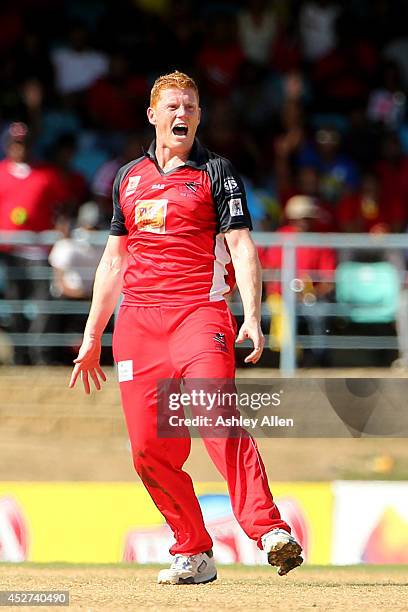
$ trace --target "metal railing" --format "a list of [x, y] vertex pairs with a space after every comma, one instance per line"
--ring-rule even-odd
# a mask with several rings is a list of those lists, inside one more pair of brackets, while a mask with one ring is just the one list
[[[263, 247], [282, 247], [282, 268], [280, 273], [271, 276], [269, 271], [265, 271], [265, 278], [281, 280], [282, 286], [282, 301], [287, 321], [285, 340], [281, 347], [280, 368], [286, 376], [294, 375], [296, 367], [296, 351], [298, 346], [313, 349], [319, 348], [334, 349], [397, 349], [397, 339], [391, 336], [335, 335], [319, 335], [309, 336], [297, 334], [297, 317], [310, 315], [310, 308], [298, 303], [296, 292], [293, 288], [293, 279], [296, 279], [296, 249], [300, 247], [327, 247], [337, 250], [352, 250], [365, 251], [408, 250], [408, 234], [349, 234], [283, 233], [253, 232], [253, 238], [257, 245]], [[7, 317], [14, 313], [20, 313], [32, 318], [40, 314], [86, 314], [89, 309], [89, 302], [68, 300], [10, 300], [0, 299], [0, 317]], [[6, 246], [20, 247], [29, 245], [34, 246], [51, 247], [60, 236], [57, 232], [10, 232], [2, 231], [0, 235], [0, 248]], [[16, 346], [68, 346], [80, 342], [80, 334], [29, 334], [9, 333], [10, 341]], [[348, 305], [326, 302], [313, 304], [314, 314], [326, 317], [348, 317]], [[25, 271], [34, 280], [46, 280], [52, 278], [52, 271], [46, 263], [42, 262]], [[106, 242], [107, 232], [93, 232], [92, 243], [100, 246]], [[231, 307], [235, 315], [242, 315], [242, 305], [238, 302], [232, 302]], [[264, 317], [274, 316], [265, 302], [262, 307], [262, 313]], [[111, 342], [111, 334], [104, 334], [103, 345], [108, 346]]]
[[[296, 294], [291, 285], [293, 280], [296, 276], [296, 248], [301, 247], [314, 247], [331, 248], [336, 250], [367, 251], [408, 250], [408, 234], [358, 234], [330, 233], [323, 234], [313, 233], [296, 233], [284, 234], [263, 232], [254, 234], [254, 238], [258, 246], [282, 246], [282, 293], [283, 303], [288, 321], [286, 340], [282, 347], [280, 365], [281, 370], [287, 375], [293, 375], [296, 368], [296, 346], [300, 344], [303, 348], [374, 349], [398, 349], [396, 337], [384, 336], [296, 336], [296, 319], [298, 315], [308, 315], [308, 308], [296, 303]], [[343, 304], [322, 304], [314, 304], [314, 308], [320, 308], [324, 315], [348, 317], [348, 307]]]

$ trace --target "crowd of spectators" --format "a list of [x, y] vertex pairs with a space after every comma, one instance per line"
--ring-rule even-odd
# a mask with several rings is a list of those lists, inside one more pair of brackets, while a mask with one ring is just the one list
[[[15, 0], [1, 3], [0, 14], [0, 170], [0, 229], [51, 230], [62, 218], [75, 227], [81, 205], [91, 200], [98, 208], [98, 229], [108, 228], [111, 215], [111, 187], [119, 166], [140, 155], [152, 137], [145, 115], [152, 83], [159, 74], [178, 69], [192, 75], [199, 85], [203, 113], [199, 137], [211, 149], [231, 159], [244, 178], [255, 229], [269, 231], [291, 223], [285, 207], [296, 196], [312, 197], [315, 208], [309, 226], [315, 231], [405, 232], [408, 222], [408, 125], [406, 97], [408, 92], [408, 4], [403, 0], [243, 0], [206, 1], [174, 0]], [[48, 261], [45, 251], [22, 249], [12, 253], [3, 248], [2, 255], [10, 266], [12, 256], [29, 262]]]
[[[192, 0], [88, 0], [16, 0], [2, 4], [0, 11], [0, 155], [5, 157], [10, 122], [24, 122], [30, 127], [31, 159], [54, 170], [57, 201], [75, 216], [80, 205], [91, 197], [101, 206], [109, 223], [111, 181], [119, 165], [138, 154], [152, 136], [145, 117], [149, 88], [158, 74], [178, 68], [195, 76], [200, 87], [203, 116], [200, 137], [213, 150], [230, 158], [246, 179], [256, 229], [275, 229], [282, 221], [282, 212], [291, 195], [304, 192], [318, 197], [322, 211], [322, 230], [369, 231], [378, 224], [390, 231], [403, 231], [408, 220], [408, 127], [405, 107], [408, 84], [408, 35], [404, 32], [408, 8], [404, 0], [337, 2], [333, 0], [251, 0], [196, 3]], [[43, 219], [42, 224], [50, 226], [52, 219]]]

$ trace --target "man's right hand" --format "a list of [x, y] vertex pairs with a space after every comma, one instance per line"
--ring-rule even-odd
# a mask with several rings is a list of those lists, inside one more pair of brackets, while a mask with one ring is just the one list
[[69, 388], [73, 388], [80, 374], [86, 395], [91, 393], [89, 377], [90, 376], [96, 389], [100, 391], [101, 387], [100, 379], [106, 382], [106, 376], [100, 366], [101, 343], [100, 339], [93, 337], [85, 337], [79, 351], [78, 356], [74, 361], [75, 366], [74, 367], [69, 384]]

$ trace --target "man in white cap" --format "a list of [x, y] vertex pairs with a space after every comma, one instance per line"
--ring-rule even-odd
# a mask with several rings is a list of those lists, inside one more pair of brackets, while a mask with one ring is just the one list
[[[310, 306], [310, 315], [305, 319], [310, 335], [320, 335], [324, 333], [324, 319], [312, 308], [316, 301], [326, 299], [333, 289], [333, 275], [336, 265], [336, 259], [334, 251], [330, 248], [315, 246], [305, 246], [296, 248], [296, 265], [295, 276], [292, 282], [299, 301], [306, 305]], [[302, 233], [314, 231], [316, 222], [320, 217], [320, 209], [313, 198], [305, 195], [296, 195], [289, 199], [286, 205], [284, 213], [288, 223], [276, 230], [280, 233]], [[280, 348], [285, 341], [286, 318], [282, 296], [281, 280], [266, 283], [267, 301], [273, 313], [270, 334], [273, 339], [273, 348]], [[282, 251], [280, 247], [270, 247], [261, 250], [259, 254], [262, 265], [265, 269], [282, 271]], [[322, 360], [322, 351], [316, 351], [313, 356], [315, 360]]]

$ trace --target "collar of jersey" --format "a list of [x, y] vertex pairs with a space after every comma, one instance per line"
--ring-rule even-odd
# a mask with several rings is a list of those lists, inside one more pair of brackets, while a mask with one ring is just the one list
[[164, 172], [158, 163], [156, 156], [156, 138], [152, 141], [147, 151], [145, 151], [145, 156], [152, 160], [156, 165], [161, 174], [169, 174], [176, 171], [181, 168], [185, 166], [189, 166], [198, 169], [204, 169], [205, 165], [209, 158], [205, 148], [204, 148], [196, 137], [190, 152], [189, 159], [185, 163], [185, 164], [167, 172]]

